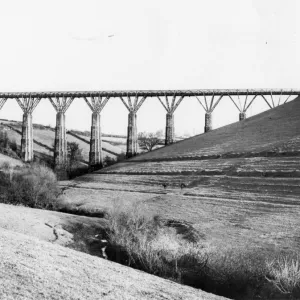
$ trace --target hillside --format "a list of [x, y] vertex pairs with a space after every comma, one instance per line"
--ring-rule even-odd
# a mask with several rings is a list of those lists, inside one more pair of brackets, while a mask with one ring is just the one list
[[163, 175], [172, 174], [226, 175], [249, 176], [284, 176], [300, 177], [300, 97], [293, 101], [245, 120], [194, 137], [131, 159], [103, 170], [99, 173], [141, 174], [159, 174]]
[[109, 299], [194, 299], [212, 300], [225, 298], [216, 296], [154, 276], [102, 259], [49, 243], [24, 235], [0, 228], [0, 298], [8, 300], [22, 299], [26, 300], [45, 299], [61, 299], [70, 300], [76, 299], [80, 300]]
[[[34, 149], [36, 155], [42, 155], [53, 156], [53, 148], [55, 133], [53, 129], [49, 127], [35, 124], [33, 127]], [[114, 158], [118, 155], [125, 151], [126, 142], [123, 137], [106, 137], [103, 141], [103, 153], [104, 157], [108, 156]], [[7, 131], [8, 135], [11, 140], [15, 140], [18, 146], [20, 147], [21, 141], [21, 130], [22, 130], [20, 122], [11, 121], [0, 119], [0, 126], [3, 126]], [[67, 140], [70, 142], [74, 142], [78, 143], [82, 151], [84, 161], [88, 164], [89, 158], [89, 137], [77, 134], [73, 134], [72, 131], [67, 131]]]
[[2, 165], [6, 163], [9, 163], [10, 166], [21, 166], [23, 164], [21, 160], [15, 159], [6, 155], [0, 153], [0, 169]]
[[157, 159], [160, 160], [182, 158], [195, 158], [214, 155], [223, 155], [229, 153], [244, 153], [268, 151], [299, 151], [300, 147], [300, 96], [294, 100], [285, 104], [254, 116], [243, 121], [231, 124], [212, 131], [208, 133], [199, 135], [174, 144], [164, 148], [131, 159], [130, 161], [151, 160]]

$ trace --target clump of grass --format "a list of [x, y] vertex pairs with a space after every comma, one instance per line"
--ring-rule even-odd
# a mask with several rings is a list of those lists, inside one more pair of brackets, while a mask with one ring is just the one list
[[0, 186], [1, 196], [0, 201], [6, 203], [17, 205], [22, 205], [35, 208], [55, 209], [57, 205], [57, 199], [59, 192], [59, 190], [56, 177], [52, 170], [45, 166], [37, 164], [32, 164], [27, 166], [21, 167], [18, 169], [6, 168], [1, 174], [1, 182]]
[[268, 273], [267, 280], [273, 284], [281, 293], [285, 294], [289, 294], [295, 296], [300, 296], [300, 268], [299, 257], [291, 257], [283, 256], [285, 257], [280, 257], [267, 262], [267, 267]]
[[110, 247], [117, 249], [120, 253], [122, 262], [132, 267], [140, 269], [155, 275], [180, 281], [187, 270], [203, 270], [206, 263], [206, 258], [202, 251], [201, 245], [194, 243], [190, 243], [184, 240], [177, 235], [174, 229], [164, 227], [162, 222], [158, 216], [148, 216], [146, 208], [142, 205], [137, 205], [133, 207], [115, 207], [108, 212], [108, 238], [110, 243]]

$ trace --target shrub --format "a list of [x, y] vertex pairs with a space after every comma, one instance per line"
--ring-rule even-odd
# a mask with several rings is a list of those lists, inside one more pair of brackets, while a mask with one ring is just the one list
[[2, 196], [2, 202], [18, 205], [22, 205], [30, 207], [50, 209], [55, 209], [57, 202], [57, 198], [59, 191], [55, 174], [48, 168], [42, 165], [32, 164], [32, 165], [24, 167], [9, 174], [6, 172], [2, 173], [1, 183], [0, 187]]
[[281, 293], [286, 294], [290, 294], [296, 297], [300, 295], [300, 265], [298, 256], [294, 258], [284, 256], [286, 257], [280, 257], [267, 262], [267, 267], [268, 273], [267, 280], [273, 284]]
[[145, 214], [145, 208], [141, 205], [135, 205], [137, 206], [124, 208], [116, 207], [109, 211], [108, 215], [109, 230], [107, 234], [111, 246], [119, 251], [116, 260], [122, 263], [162, 277], [169, 278], [180, 282], [183, 276], [185, 276], [186, 272], [192, 271], [202, 272], [206, 263], [206, 256], [202, 252], [202, 246], [196, 243], [190, 243], [184, 240], [177, 235], [174, 229], [163, 227], [162, 223], [159, 217], [155, 216], [149, 216]]

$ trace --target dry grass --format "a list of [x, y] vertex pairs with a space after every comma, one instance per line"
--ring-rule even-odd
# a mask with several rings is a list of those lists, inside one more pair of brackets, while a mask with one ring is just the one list
[[205, 255], [201, 252], [202, 248], [201, 244], [190, 242], [177, 235], [174, 229], [164, 227], [161, 219], [157, 216], [149, 216], [145, 210], [145, 206], [136, 204], [135, 206], [128, 206], [125, 210], [123, 206], [116, 206], [108, 212], [108, 228], [109, 226], [108, 236], [111, 246], [121, 252], [123, 263], [143, 270], [156, 275], [181, 281], [182, 274], [188, 269], [196, 269], [200, 271], [205, 267], [207, 259]]
[[293, 295], [295, 297], [300, 298], [300, 264], [298, 256], [293, 258], [284, 256], [276, 259], [270, 260], [267, 263], [267, 269], [268, 273], [267, 280], [273, 284], [281, 293]]

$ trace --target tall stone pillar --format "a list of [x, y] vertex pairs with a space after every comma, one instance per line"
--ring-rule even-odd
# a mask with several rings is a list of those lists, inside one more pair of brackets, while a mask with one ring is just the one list
[[65, 114], [67, 110], [70, 106], [74, 99], [74, 97], [58, 96], [48, 98], [56, 111], [56, 126], [55, 130], [54, 151], [54, 169], [59, 180], [66, 179], [68, 178], [67, 171], [67, 141], [66, 139]]
[[136, 95], [133, 103], [131, 97], [132, 96], [127, 96], [127, 102], [121, 95], [120, 98], [121, 100], [129, 112], [128, 117], [127, 139], [127, 144], [126, 157], [129, 158], [133, 156], [137, 155], [138, 149], [138, 144], [137, 123], [137, 112], [146, 99], [146, 96], [142, 96], [140, 100], [138, 95]]
[[55, 169], [64, 169], [66, 168], [67, 158], [67, 145], [66, 136], [65, 117], [65, 113], [63, 112], [58, 111], [56, 115], [56, 125], [55, 132], [54, 153], [54, 163]]
[[91, 135], [90, 144], [90, 154], [89, 161], [91, 169], [94, 170], [101, 168], [103, 165], [102, 145], [101, 130], [101, 117], [100, 113], [96, 112], [93, 112], [92, 115]]
[[21, 141], [21, 155], [22, 159], [26, 162], [28, 162], [32, 161], [34, 157], [33, 146], [33, 131], [32, 118], [32, 114], [34, 110], [38, 104], [40, 100], [40, 98], [32, 98], [30, 95], [28, 99], [28, 97], [19, 98], [15, 98], [23, 112], [22, 134]]
[[246, 112], [240, 112], [239, 115], [239, 121], [245, 120], [246, 118]]
[[165, 140], [165, 145], [168, 145], [173, 143], [174, 141], [174, 113], [172, 113], [168, 112], [166, 115], [166, 123]]
[[205, 133], [211, 131], [212, 129], [212, 113], [208, 112], [206, 112], [205, 115], [205, 126], [204, 131]]
[[89, 160], [90, 170], [93, 171], [103, 167], [102, 141], [101, 132], [101, 117], [100, 113], [108, 101], [109, 97], [104, 98], [103, 100], [102, 96], [95, 96], [91, 95], [91, 96], [83, 98], [92, 111], [91, 126], [90, 150], [89, 156]]
[[127, 148], [126, 157], [129, 158], [136, 155], [137, 153], [137, 128], [136, 124], [137, 118], [136, 114], [134, 111], [130, 111], [128, 115], [128, 121], [127, 140]]
[[29, 162], [33, 160], [34, 157], [33, 152], [33, 133], [32, 118], [32, 114], [29, 112], [24, 112], [23, 117], [22, 129], [21, 146], [21, 154], [22, 158], [25, 162]]

